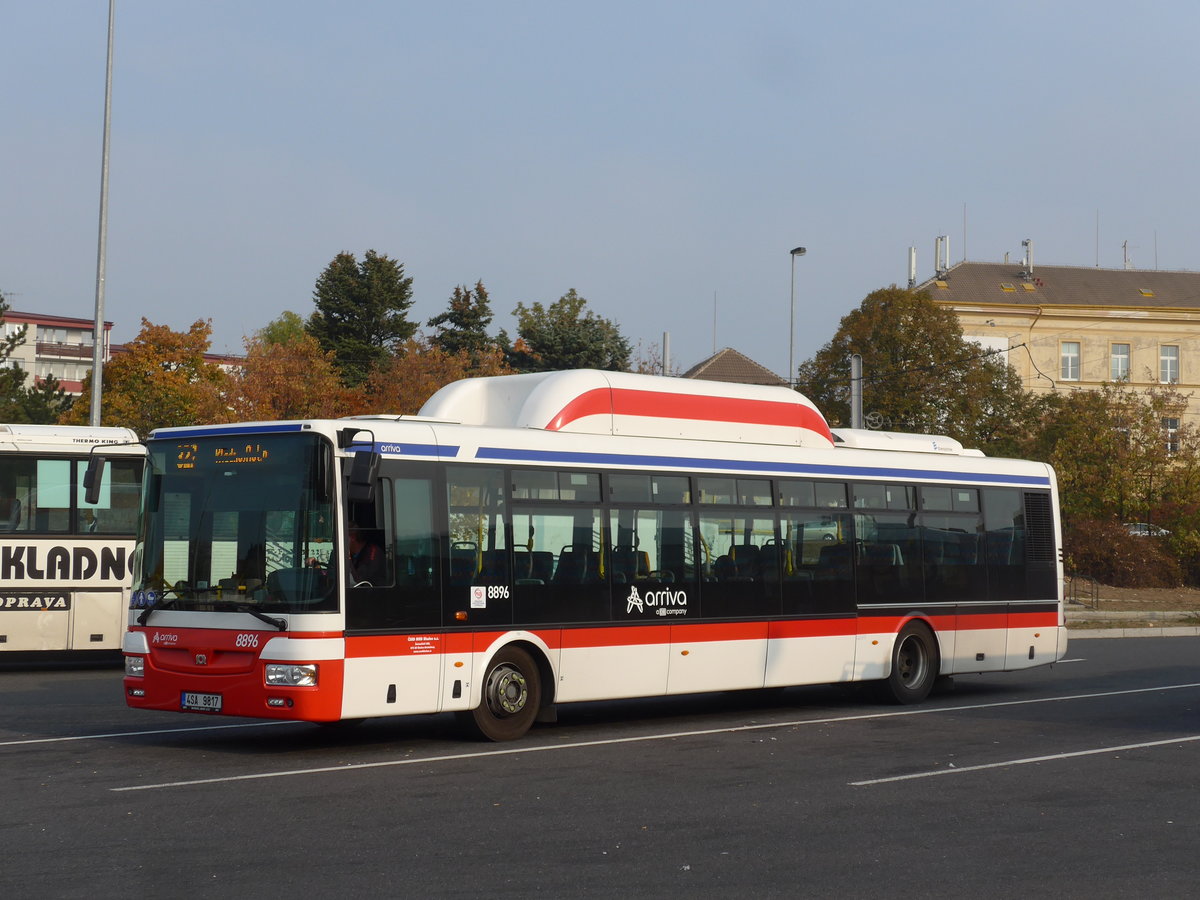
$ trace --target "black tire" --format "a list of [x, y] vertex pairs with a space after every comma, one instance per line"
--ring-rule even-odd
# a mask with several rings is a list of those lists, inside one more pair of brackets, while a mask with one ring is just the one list
[[475, 709], [459, 714], [459, 720], [471, 735], [480, 739], [495, 741], [508, 741], [520, 738], [529, 730], [537, 716], [541, 703], [541, 691], [539, 669], [529, 653], [520, 647], [508, 646], [499, 651], [489, 664], [484, 680], [480, 705]]
[[913, 704], [922, 702], [929, 694], [938, 676], [940, 663], [936, 640], [927, 626], [918, 622], [909, 622], [898, 635], [892, 651], [891, 670], [889, 676], [880, 684], [885, 698], [899, 704]]

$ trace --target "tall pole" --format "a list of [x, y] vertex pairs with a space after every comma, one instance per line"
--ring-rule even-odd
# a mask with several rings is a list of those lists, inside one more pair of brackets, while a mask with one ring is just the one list
[[99, 226], [93, 343], [93, 357], [90, 410], [90, 424], [97, 427], [101, 421], [102, 382], [105, 340], [104, 325], [104, 299], [106, 264], [107, 216], [111, 103], [113, 49], [114, 35], [115, 0], [109, 0], [106, 75], [102, 151], [101, 187], [99, 211]]
[[795, 295], [795, 260], [806, 253], [806, 247], [796, 247], [790, 251], [791, 257], [791, 281], [790, 304], [789, 335], [789, 351], [787, 381], [790, 386], [795, 382], [794, 350]]
[[863, 429], [862, 396], [862, 358], [860, 354], [852, 354], [850, 358], [851, 376], [851, 400], [850, 427], [854, 429]]

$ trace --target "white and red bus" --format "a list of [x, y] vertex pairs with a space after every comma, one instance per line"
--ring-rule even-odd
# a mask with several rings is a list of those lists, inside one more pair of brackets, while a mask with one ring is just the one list
[[481, 737], [515, 739], [564, 702], [875, 679], [898, 702], [920, 702], [938, 676], [1027, 668], [1060, 660], [1066, 650], [1055, 476], [1045, 464], [990, 458], [943, 438], [830, 430], [820, 412], [798, 392], [782, 389], [586, 370], [465, 380], [442, 388], [417, 415], [162, 429], [152, 435], [125, 655], [127, 703], [137, 708], [314, 721], [453, 711]]
[[[130, 591], [130, 573], [145, 449], [131, 429], [11, 424], [0, 426], [0, 652], [118, 650], [126, 628]], [[96, 486], [95, 502], [85, 500], [83, 482], [90, 451], [100, 445], [110, 462]]]

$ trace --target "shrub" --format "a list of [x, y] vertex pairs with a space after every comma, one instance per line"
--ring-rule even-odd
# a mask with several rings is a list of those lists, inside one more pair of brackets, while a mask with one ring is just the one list
[[1102, 583], [1117, 587], [1177, 587], [1183, 585], [1183, 572], [1179, 562], [1171, 553], [1166, 541], [1161, 538], [1131, 535], [1121, 524], [1114, 521], [1087, 519], [1077, 521], [1064, 528], [1064, 547], [1068, 570], [1093, 577]]

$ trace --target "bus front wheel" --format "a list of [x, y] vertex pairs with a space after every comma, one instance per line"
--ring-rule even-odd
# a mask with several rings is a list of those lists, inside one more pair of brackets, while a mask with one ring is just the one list
[[459, 720], [474, 737], [493, 741], [505, 741], [520, 738], [529, 730], [539, 711], [541, 700], [541, 687], [537, 665], [528, 652], [521, 648], [510, 646], [499, 651], [490, 663], [484, 679], [481, 703], [475, 709], [459, 714]]
[[912, 704], [921, 702], [928, 696], [938, 675], [939, 661], [936, 640], [927, 626], [918, 622], [910, 622], [900, 631], [893, 648], [890, 674], [881, 685], [886, 699], [903, 704]]

